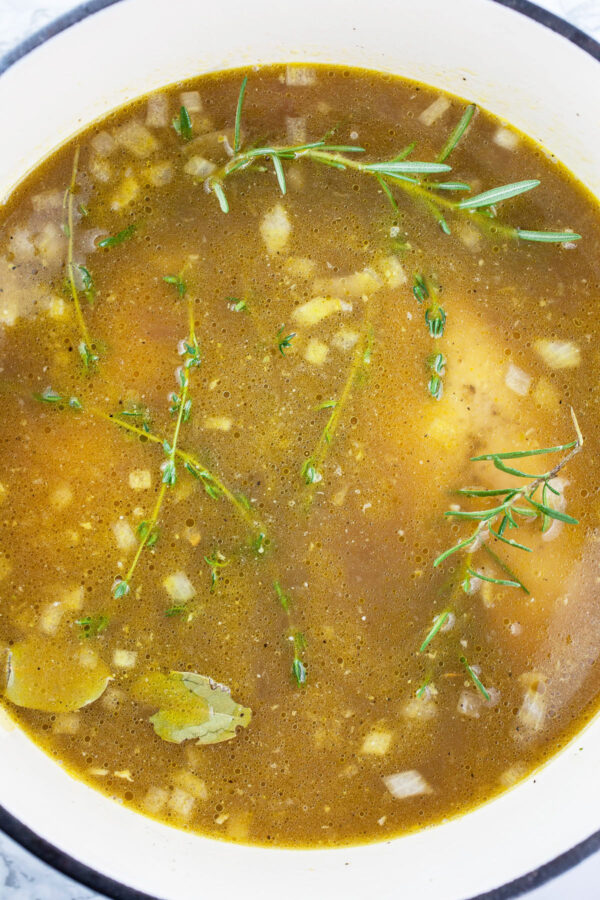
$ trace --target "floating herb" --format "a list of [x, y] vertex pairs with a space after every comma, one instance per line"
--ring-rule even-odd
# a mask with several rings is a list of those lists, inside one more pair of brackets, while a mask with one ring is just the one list
[[[206, 190], [215, 194], [223, 213], [230, 211], [224, 185], [228, 177], [252, 168], [261, 160], [271, 162], [274, 167], [281, 193], [286, 194], [286, 186], [283, 162], [290, 160], [308, 159], [315, 163], [343, 171], [349, 170], [373, 177], [379, 185], [393, 208], [397, 211], [397, 203], [392, 188], [402, 190], [414, 199], [421, 201], [436, 220], [445, 234], [452, 233], [441, 209], [446, 209], [455, 214], [469, 214], [479, 226], [487, 229], [491, 226], [488, 211], [490, 206], [530, 190], [540, 184], [534, 179], [494, 188], [462, 201], [455, 202], [443, 196], [445, 191], [470, 190], [470, 186], [462, 182], [437, 182], [419, 178], [451, 171], [451, 167], [445, 162], [464, 135], [475, 111], [475, 105], [468, 106], [435, 162], [410, 160], [406, 158], [414, 148], [414, 143], [388, 161], [362, 162], [354, 155], [365, 153], [364, 148], [352, 145], [328, 144], [325, 139], [296, 145], [269, 145], [242, 150], [241, 137], [241, 120], [247, 81], [246, 76], [242, 82], [236, 106], [233, 155], [224, 165], [204, 179]], [[562, 232], [536, 232], [502, 225], [494, 221], [494, 231], [517, 240], [555, 242], [580, 239], [580, 235], [570, 234], [565, 238]]]
[[247, 309], [247, 304], [245, 301], [235, 297], [227, 297], [227, 301], [231, 310], [235, 312], [241, 312]]
[[296, 337], [296, 333], [291, 333], [286, 336], [282, 337], [281, 336], [286, 326], [283, 326], [278, 330], [277, 335], [278, 340], [277, 342], [280, 353], [284, 356], [286, 355], [285, 351], [291, 346], [292, 340]]
[[111, 248], [119, 245], [131, 238], [137, 229], [137, 225], [133, 224], [113, 235], [109, 236], [98, 241], [97, 246], [100, 248]]
[[181, 275], [168, 275], [163, 277], [163, 281], [175, 287], [178, 295], [182, 300], [185, 296], [187, 291], [187, 286]]
[[428, 390], [431, 396], [436, 400], [440, 400], [443, 392], [443, 377], [445, 370], [446, 360], [442, 353], [439, 353], [429, 356], [426, 364], [428, 369], [431, 373], [428, 384]]
[[87, 616], [80, 619], [76, 620], [76, 624], [82, 629], [82, 637], [87, 639], [99, 636], [103, 632], [105, 631], [109, 624], [109, 618], [104, 615], [99, 615], [95, 616]]
[[87, 267], [79, 264], [78, 268], [81, 274], [83, 289], [84, 293], [89, 304], [93, 305], [95, 298], [95, 287], [93, 279]]
[[[472, 457], [473, 462], [490, 461], [499, 471], [527, 480], [527, 484], [519, 488], [514, 487], [486, 491], [475, 488], [462, 488], [459, 493], [464, 496], [475, 498], [502, 497], [502, 503], [487, 509], [469, 510], [451, 510], [445, 513], [446, 516], [478, 522], [472, 534], [438, 556], [432, 564], [436, 567], [451, 555], [471, 545], [481, 537], [486, 545], [492, 537], [524, 551], [531, 551], [528, 547], [504, 537], [506, 529], [516, 529], [520, 526], [519, 517], [528, 520], [540, 520], [543, 529], [548, 519], [554, 519], [570, 524], [577, 524], [577, 519], [547, 505], [547, 492], [558, 493], [549, 482], [582, 450], [583, 438], [574, 412], [571, 408], [571, 414], [577, 438], [570, 443], [529, 451], [513, 451]], [[534, 475], [506, 465], [506, 460], [519, 459], [569, 451], [553, 468], [539, 475]], [[515, 585], [526, 590], [518, 579], [511, 578]], [[536, 499], [536, 493], [542, 488], [542, 502]], [[492, 527], [498, 523], [497, 528]]]
[[298, 686], [302, 686], [306, 683], [307, 677], [307, 670], [302, 657], [307, 645], [304, 634], [294, 629], [292, 624], [291, 611], [292, 604], [289, 595], [285, 593], [281, 586], [280, 582], [277, 580], [273, 582], [273, 587], [277, 598], [286, 615], [288, 622], [288, 639], [292, 644], [293, 652], [293, 656], [291, 669], [292, 675]]
[[423, 653], [427, 648], [440, 629], [444, 626], [450, 615], [450, 611], [445, 611], [435, 618], [433, 625], [419, 649], [419, 653]]
[[462, 663], [471, 679], [476, 687], [487, 701], [491, 700], [488, 690], [484, 686], [476, 673], [469, 664], [464, 656], [460, 656], [460, 662]]
[[[82, 311], [75, 279], [74, 248], [74, 226], [73, 205], [78, 171], [79, 147], [77, 147], [74, 154], [70, 183], [65, 194], [65, 203], [67, 211], [67, 219], [64, 230], [67, 237], [67, 262], [66, 267], [67, 281], [73, 302], [77, 324], [81, 339], [78, 346], [80, 357], [87, 372], [91, 370], [98, 358], [91, 350], [92, 344], [87, 326]], [[85, 288], [85, 276], [83, 276], [84, 290]], [[89, 275], [84, 267], [78, 267], [85, 271]]]
[[183, 104], [180, 108], [179, 114], [173, 120], [172, 125], [177, 134], [186, 142], [192, 140], [193, 134], [191, 118], [187, 109]]
[[210, 571], [210, 592], [213, 593], [218, 582], [219, 578], [219, 571], [228, 565], [230, 561], [226, 559], [224, 555], [220, 551], [216, 551], [209, 557], [204, 555], [204, 560], [209, 567]]

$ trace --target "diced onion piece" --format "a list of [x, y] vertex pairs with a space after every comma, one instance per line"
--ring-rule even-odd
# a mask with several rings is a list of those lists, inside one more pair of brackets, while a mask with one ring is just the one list
[[113, 176], [113, 167], [109, 161], [99, 156], [95, 156], [91, 158], [89, 165], [89, 170], [91, 175], [94, 180], [104, 183], [108, 183]]
[[144, 469], [135, 469], [129, 472], [129, 485], [134, 490], [145, 490], [151, 488], [152, 484], [152, 478], [150, 470]]
[[36, 212], [49, 212], [62, 210], [64, 193], [59, 190], [47, 190], [35, 195], [31, 197], [31, 201], [33, 208]]
[[327, 279], [319, 279], [315, 281], [314, 288], [316, 292], [322, 294], [354, 298], [368, 296], [381, 288], [383, 284], [382, 278], [370, 267], [350, 275]]
[[84, 600], [84, 589], [82, 585], [80, 585], [75, 588], [66, 591], [62, 596], [61, 601], [67, 610], [72, 611], [78, 611], [82, 609]]
[[407, 276], [399, 259], [396, 255], [390, 255], [381, 260], [378, 266], [379, 270], [383, 276], [387, 285], [392, 288], [397, 288], [403, 285], [407, 282]]
[[67, 735], [73, 735], [78, 732], [80, 724], [80, 717], [78, 712], [71, 712], [57, 715], [52, 725], [52, 731], [54, 734]]
[[433, 696], [429, 696], [425, 695], [418, 697], [413, 697], [404, 707], [402, 711], [405, 718], [415, 721], [428, 721], [434, 718], [437, 714], [437, 704]]
[[312, 299], [293, 310], [292, 317], [300, 326], [308, 327], [317, 324], [324, 319], [340, 311], [352, 311], [352, 304], [343, 301], [335, 297], [324, 297], [320, 296]]
[[303, 357], [309, 362], [315, 365], [323, 365], [326, 360], [329, 350], [328, 345], [318, 339], [314, 338], [308, 341]]
[[342, 328], [337, 331], [332, 340], [332, 343], [335, 348], [342, 351], [349, 351], [355, 346], [360, 336], [358, 332], [346, 328]]
[[168, 125], [169, 111], [169, 101], [167, 95], [158, 93], [148, 98], [146, 118], [145, 126], [154, 127], [164, 127]]
[[65, 255], [66, 244], [66, 240], [64, 235], [60, 228], [53, 222], [48, 222], [44, 227], [40, 233], [35, 236], [35, 243], [38, 253], [42, 261], [44, 266], [54, 266], [62, 263]]
[[48, 298], [47, 305], [47, 310], [50, 317], [57, 320], [64, 318], [66, 310], [65, 302], [62, 297], [56, 295], [52, 295]]
[[122, 668], [127, 669], [135, 667], [137, 659], [137, 652], [116, 648], [113, 653], [113, 665], [118, 668]]
[[315, 268], [315, 262], [309, 258], [301, 257], [289, 257], [285, 263], [285, 268], [288, 273], [294, 277], [306, 279], [310, 278]]
[[99, 660], [98, 653], [92, 648], [94, 647], [84, 645], [80, 649], [78, 655], [80, 665], [86, 669], [92, 670], [97, 667]]
[[513, 131], [504, 127], [500, 127], [495, 132], [493, 137], [494, 143], [503, 148], [511, 151], [516, 149], [520, 142], [519, 136]]
[[130, 153], [140, 159], [144, 159], [148, 157], [156, 150], [159, 145], [155, 136], [143, 125], [139, 121], [132, 120], [117, 128], [114, 135], [117, 142], [119, 144]]
[[510, 362], [505, 375], [505, 383], [507, 387], [515, 393], [521, 396], [527, 396], [532, 382], [532, 377]]
[[159, 162], [149, 167], [146, 173], [146, 176], [150, 184], [156, 187], [161, 187], [171, 183], [173, 176], [173, 169], [171, 163], [165, 161]]
[[457, 706], [457, 709], [459, 713], [467, 717], [474, 718], [479, 718], [480, 715], [481, 697], [470, 690], [465, 690], [460, 695]]
[[288, 242], [291, 231], [291, 224], [287, 212], [281, 203], [277, 203], [274, 207], [265, 214], [260, 225], [260, 233], [269, 253], [279, 253], [285, 248]]
[[72, 502], [73, 496], [71, 488], [66, 483], [56, 488], [51, 494], [49, 499], [52, 506], [59, 511], [64, 509]]
[[384, 783], [391, 794], [398, 799], [414, 796], [433, 793], [433, 790], [423, 776], [416, 770], [408, 770], [383, 777]]
[[142, 803], [143, 806], [149, 813], [156, 814], [160, 812], [169, 800], [169, 794], [167, 790], [156, 786], [151, 786], [147, 791]]
[[26, 228], [16, 228], [12, 233], [12, 238], [10, 246], [16, 262], [24, 262], [31, 261], [35, 255], [35, 248], [31, 239], [31, 234]]
[[136, 548], [138, 543], [136, 536], [130, 524], [124, 519], [120, 519], [112, 525], [112, 529], [119, 549], [125, 551], [130, 551]]
[[214, 430], [226, 432], [230, 431], [232, 426], [232, 420], [227, 417], [222, 417], [215, 416], [211, 417], [206, 417], [203, 422], [203, 427], [209, 430]]
[[194, 797], [180, 788], [175, 788], [172, 793], [168, 803], [169, 808], [180, 817], [186, 819], [190, 817], [195, 803]]
[[301, 144], [305, 143], [307, 138], [306, 117], [292, 117], [288, 116], [286, 119], [286, 132], [287, 142], [290, 144]]
[[56, 633], [66, 610], [61, 602], [55, 601], [44, 608], [41, 615], [40, 624], [41, 631], [46, 634], [51, 635]]
[[197, 155], [190, 158], [184, 167], [185, 172], [195, 177], [203, 179], [210, 175], [216, 168], [216, 165], [202, 156]]
[[421, 113], [418, 118], [421, 123], [427, 126], [433, 125], [451, 106], [450, 101], [444, 96], [440, 96], [424, 110]]
[[535, 342], [534, 347], [536, 351], [547, 365], [554, 369], [574, 368], [580, 364], [581, 356], [579, 347], [573, 341], [562, 341], [541, 339]]
[[180, 102], [181, 106], [185, 106], [189, 113], [201, 112], [203, 108], [202, 100], [198, 91], [185, 91], [180, 93]]
[[112, 211], [120, 211], [136, 200], [140, 192], [140, 187], [138, 181], [132, 176], [126, 176], [123, 179], [116, 192], [111, 199], [110, 204]]
[[169, 596], [172, 600], [185, 603], [194, 598], [196, 594], [195, 590], [190, 580], [184, 572], [180, 571], [168, 576], [164, 579], [163, 584]]
[[317, 80], [316, 70], [313, 68], [302, 66], [288, 65], [286, 71], [286, 84], [290, 86], [301, 86], [299, 87], [314, 85]]
[[134, 780], [129, 769], [122, 770], [114, 770], [114, 776], [130, 782]]
[[382, 756], [387, 753], [391, 745], [393, 736], [390, 732], [382, 730], [374, 729], [366, 735], [360, 750], [361, 754], [370, 755], [377, 755]]
[[520, 681], [527, 686], [522, 704], [517, 714], [517, 718], [521, 728], [530, 731], [540, 731], [543, 727], [547, 706], [545, 677], [537, 672], [528, 672], [520, 677]]
[[107, 131], [101, 131], [92, 138], [91, 144], [96, 154], [104, 157], [108, 156], [114, 152], [116, 145], [112, 136]]
[[455, 230], [458, 234], [460, 240], [467, 248], [473, 252], [477, 251], [481, 243], [481, 233], [469, 223], [460, 223]]
[[203, 800], [208, 799], [208, 792], [205, 781], [199, 778], [187, 770], [181, 770], [174, 775], [173, 780], [173, 784], [190, 794], [196, 799]]
[[[561, 512], [565, 512], [567, 504], [564, 492], [569, 482], [559, 477], [557, 477], [549, 480], [550, 487], [559, 492], [558, 495], [550, 491], [546, 491], [546, 504], [551, 508]], [[556, 539], [560, 534], [564, 527], [564, 523], [556, 519], [552, 519], [548, 528], [542, 535], [542, 540], [546, 542]]]

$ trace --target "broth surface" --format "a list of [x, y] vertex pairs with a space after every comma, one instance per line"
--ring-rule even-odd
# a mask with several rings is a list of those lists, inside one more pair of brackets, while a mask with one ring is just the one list
[[[465, 812], [520, 780], [566, 743], [596, 710], [600, 687], [598, 574], [600, 213], [594, 201], [548, 152], [480, 109], [448, 158], [451, 173], [412, 176], [427, 181], [469, 182], [471, 196], [500, 185], [538, 178], [539, 187], [495, 205], [491, 216], [443, 207], [444, 222], [412, 182], [388, 181], [397, 209], [374, 175], [301, 157], [281, 160], [286, 193], [282, 195], [272, 159], [262, 157], [224, 178], [222, 203], [213, 179], [236, 149], [235, 115], [242, 76], [248, 74], [239, 135], [242, 150], [320, 141], [367, 151], [330, 151], [363, 163], [392, 159], [415, 140], [409, 160], [435, 160], [464, 112], [465, 102], [390, 76], [332, 67], [269, 67], [211, 75], [171, 87], [114, 113], [60, 149], [18, 187], [0, 214], [1, 475], [0, 640], [5, 653], [4, 704], [29, 735], [73, 774], [132, 807], [182, 828], [245, 843], [323, 847], [383, 839]], [[433, 567], [440, 554], [471, 535], [479, 520], [445, 517], [443, 513], [493, 508], [507, 495], [468, 498], [457, 489], [500, 490], [529, 483], [472, 456], [571, 444], [577, 437], [569, 407], [574, 407], [585, 444], [536, 499], [579, 522], [527, 520], [500, 535], [531, 547], [531, 554], [482, 532], [492, 555], [478, 541]], [[519, 240], [502, 226], [578, 233], [583, 239], [550, 243]], [[551, 470], [568, 450], [504, 462], [536, 475]], [[470, 194], [451, 190], [431, 194], [456, 203]], [[212, 692], [226, 705], [218, 722], [210, 709]]]

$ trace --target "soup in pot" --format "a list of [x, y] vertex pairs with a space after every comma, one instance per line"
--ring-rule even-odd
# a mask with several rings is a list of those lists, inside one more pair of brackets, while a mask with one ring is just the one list
[[214, 74], [166, 88], [120, 109], [75, 137], [25, 178], [0, 211], [0, 503], [0, 633], [3, 703], [29, 735], [72, 774], [145, 814], [206, 835], [265, 846], [330, 846], [385, 839], [465, 812], [519, 781], [571, 739], [598, 707], [599, 410], [600, 213], [596, 202], [548, 151], [469, 102], [388, 75], [326, 66], [276, 66]]

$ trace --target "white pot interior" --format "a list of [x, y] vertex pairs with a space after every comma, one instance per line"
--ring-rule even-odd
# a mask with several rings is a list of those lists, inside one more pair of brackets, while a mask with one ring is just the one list
[[[490, 0], [334, 0], [303, 0], [302, 4], [231, 0], [226, 7], [189, 0], [123, 0], [58, 35], [19, 61], [0, 77], [0, 105], [10, 126], [0, 151], [0, 196], [5, 196], [30, 167], [73, 133], [112, 108], [165, 83], [220, 68], [293, 60], [333, 62], [386, 70], [436, 85], [481, 104], [545, 144], [593, 191], [600, 195], [600, 65], [596, 60], [545, 27]], [[471, 897], [515, 879], [573, 847], [600, 827], [600, 779], [596, 776], [600, 748], [600, 722], [596, 721], [542, 771], [495, 801], [458, 820], [384, 844], [325, 851], [293, 851], [237, 847], [173, 830], [129, 811], [70, 778], [15, 727], [0, 731], [0, 799], [5, 808], [38, 834], [78, 860], [128, 886], [170, 900], [215, 896], [297, 900], [306, 896], [364, 898], [375, 888], [381, 900], [400, 896], [452, 900]]]

